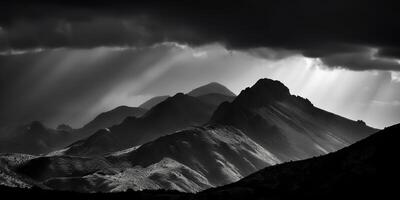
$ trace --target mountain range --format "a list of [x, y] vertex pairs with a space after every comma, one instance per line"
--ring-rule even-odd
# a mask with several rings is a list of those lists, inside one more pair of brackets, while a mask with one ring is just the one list
[[[97, 131], [117, 125], [123, 122], [128, 117], [141, 117], [149, 110], [156, 105], [166, 100], [169, 96], [160, 96], [149, 99], [138, 107], [120, 106], [112, 110], [101, 113], [82, 127], [74, 130], [67, 125], [61, 125], [54, 129], [49, 128], [39, 121], [35, 121], [27, 125], [14, 127], [8, 137], [0, 138], [0, 152], [10, 152], [32, 154], [36, 155], [50, 153], [50, 152], [64, 148], [74, 142], [88, 137]], [[229, 89], [217, 83], [211, 83], [195, 89], [188, 93], [199, 96], [192, 96], [203, 102], [211, 107], [216, 108], [222, 101], [232, 101], [235, 96]], [[206, 111], [206, 115], [210, 115], [210, 111]], [[196, 118], [197, 113], [193, 113], [194, 118]], [[197, 124], [195, 119], [193, 124]], [[30, 129], [31, 125], [34, 129]], [[185, 123], [183, 127], [187, 126]], [[229, 94], [230, 96], [224, 95]], [[176, 112], [172, 110], [171, 112]]]
[[[21, 154], [7, 154], [0, 156], [7, 177], [11, 177], [24, 186], [83, 192], [113, 192], [130, 190], [159, 189], [176, 190], [186, 192], [197, 192], [235, 182], [265, 167], [295, 160], [306, 159], [336, 151], [365, 138], [377, 131], [361, 121], [353, 121], [315, 107], [309, 100], [290, 94], [289, 89], [280, 82], [262, 78], [253, 86], [242, 91], [237, 97], [223, 86], [214, 83], [201, 87], [187, 94], [179, 93], [154, 106], [144, 113], [127, 117], [121, 122], [106, 128], [102, 128], [87, 137], [43, 156], [33, 156]], [[93, 121], [101, 121], [100, 115]], [[121, 119], [123, 114], [114, 114]], [[104, 123], [97, 123], [99, 128]], [[125, 112], [109, 112], [113, 113], [127, 113]], [[128, 109], [122, 106], [122, 110]]]
[[[380, 131], [356, 143], [335, 152], [325, 155], [304, 160], [285, 163], [267, 167], [234, 183], [219, 187], [211, 188], [195, 194], [177, 192], [165, 190], [146, 190], [133, 192], [131, 189], [126, 192], [88, 194], [88, 193], [54, 192], [37, 188], [23, 189], [0, 186], [0, 192], [5, 195], [11, 195], [15, 197], [40, 197], [53, 198], [61, 196], [77, 199], [99, 199], [122, 198], [149, 199], [190, 199], [194, 200], [211, 199], [323, 199], [352, 198], [370, 199], [375, 198], [391, 198], [397, 195], [396, 189], [397, 173], [397, 167], [391, 161], [396, 150], [399, 138], [400, 124], [398, 124]], [[0, 179], [4, 183], [14, 184], [23, 187], [27, 184], [18, 179], [18, 175], [9, 170], [4, 173], [4, 168], [0, 165]], [[29, 156], [21, 156], [18, 163], [13, 157], [2, 155], [0, 164], [4, 165], [6, 159], [13, 160], [14, 166], [29, 160]]]
[[286, 161], [303, 159], [332, 152], [347, 146], [377, 131], [377, 130], [366, 126], [364, 122], [360, 121], [353, 121], [315, 107], [309, 100], [301, 97], [290, 94], [289, 89], [280, 82], [268, 79], [261, 79], [253, 86], [242, 91], [233, 102], [226, 102], [220, 105], [213, 115], [210, 122], [213, 123], [233, 126], [243, 131], [251, 138], [259, 144], [270, 151], [282, 161]]

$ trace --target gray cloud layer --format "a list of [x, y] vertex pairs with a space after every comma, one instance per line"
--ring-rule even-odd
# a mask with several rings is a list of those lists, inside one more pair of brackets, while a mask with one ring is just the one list
[[[53, 48], [60, 47], [85, 48], [104, 46], [146, 46], [165, 41], [174, 41], [196, 45], [215, 42], [225, 44], [228, 48], [243, 49], [266, 47], [299, 52], [310, 57], [320, 57], [327, 65], [338, 66], [356, 70], [400, 70], [400, 65], [393, 60], [399, 58], [400, 38], [395, 36], [400, 35], [399, 10], [395, 2], [376, 0], [363, 0], [347, 1], [343, 0], [329, 1], [312, 0], [304, 1], [296, 0], [240, 1], [233, 3], [229, 1], [170, 1], [166, 2], [148, 1], [125, 1], [117, 0], [112, 2], [104, 1], [87, 1], [83, 4], [72, 1], [42, 1], [38, 3], [16, 1], [5, 3], [0, 9], [0, 48], [4, 51], [15, 49]], [[387, 59], [372, 59], [367, 48], [374, 48], [378, 50], [376, 57], [384, 57]], [[348, 60], [355, 54], [357, 61]]]

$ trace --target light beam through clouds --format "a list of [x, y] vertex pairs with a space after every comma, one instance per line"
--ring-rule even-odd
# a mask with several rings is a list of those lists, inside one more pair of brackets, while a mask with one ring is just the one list
[[42, 120], [46, 124], [54, 127], [64, 122], [75, 127], [81, 126], [100, 113], [121, 105], [137, 106], [152, 96], [163, 95], [172, 95], [178, 92], [187, 92], [196, 87], [215, 81], [225, 85], [238, 95], [243, 88], [253, 85], [259, 78], [270, 78], [282, 81], [295, 94], [309, 99], [316, 106], [352, 119], [366, 121], [369, 125], [380, 128], [400, 122], [400, 85], [398, 73], [386, 71], [352, 71], [341, 68], [328, 68], [318, 59], [307, 58], [295, 52], [281, 51], [269, 49], [254, 49], [246, 51], [230, 51], [218, 44], [211, 44], [194, 48], [189, 46], [176, 43], [163, 43], [145, 48], [121, 47], [101, 47], [85, 49], [62, 48], [27, 52], [20, 52], [9, 55], [0, 55], [0, 61], [4, 79], [8, 81], [0, 86], [5, 88], [0, 91], [3, 97], [0, 106], [3, 111], [1, 119], [20, 121]]

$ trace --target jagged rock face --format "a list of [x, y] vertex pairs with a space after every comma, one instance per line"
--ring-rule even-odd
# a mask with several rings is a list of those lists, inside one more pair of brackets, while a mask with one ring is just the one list
[[61, 190], [71, 190], [85, 192], [106, 191], [123, 191], [130, 188], [135, 190], [150, 189], [173, 189], [188, 192], [194, 192], [234, 182], [264, 167], [280, 163], [276, 157], [249, 138], [240, 131], [232, 127], [222, 126], [210, 126], [203, 128], [193, 128], [165, 136], [136, 148], [113, 153], [105, 157], [88, 157], [50, 156], [33, 158], [16, 167], [15, 171], [51, 188]]
[[232, 103], [222, 103], [213, 115], [210, 121], [211, 124], [223, 124], [233, 126], [241, 130], [251, 138], [258, 143], [275, 154], [280, 160], [285, 161], [303, 159], [328, 153], [340, 149], [366, 137], [376, 131], [376, 130], [358, 122], [347, 119], [314, 107], [308, 100], [301, 97], [290, 95], [289, 90], [280, 82], [267, 79], [261, 79], [253, 87], [243, 90], [237, 98]]

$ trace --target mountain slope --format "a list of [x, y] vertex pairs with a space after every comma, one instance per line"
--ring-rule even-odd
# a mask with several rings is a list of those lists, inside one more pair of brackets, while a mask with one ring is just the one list
[[121, 106], [109, 111], [102, 113], [83, 127], [79, 129], [73, 129], [68, 126], [63, 124], [58, 126], [56, 130], [44, 126], [41, 122], [35, 121], [27, 125], [15, 128], [15, 130], [11, 133], [9, 137], [3, 138], [0, 139], [0, 152], [4, 152], [22, 153], [38, 155], [41, 154], [45, 154], [65, 147], [73, 142], [84, 138], [98, 130], [113, 126], [119, 124], [127, 117], [131, 116], [138, 117], [143, 115], [146, 110], [139, 108]]
[[140, 190], [145, 189], [170, 189], [188, 192], [195, 192], [208, 188], [234, 182], [247, 175], [269, 165], [273, 165], [280, 162], [276, 157], [253, 141], [241, 132], [233, 127], [217, 126], [211, 126], [203, 128], [193, 128], [162, 137], [139, 147], [113, 153], [105, 157], [50, 156], [33, 158], [14, 168], [17, 173], [26, 176], [51, 188], [59, 190], [70, 190], [83, 192], [106, 191], [124, 191], [128, 189]]
[[73, 141], [75, 137], [72, 132], [51, 129], [46, 127], [40, 122], [34, 121], [28, 125], [17, 127], [13, 133], [9, 137], [0, 139], [0, 152], [7, 153], [5, 152], [22, 153], [34, 154], [36, 155], [53, 151], [59, 148], [67, 145]]
[[143, 115], [147, 110], [142, 108], [136, 107], [120, 106], [112, 110], [105, 112], [102, 113], [97, 116], [91, 121], [76, 131], [77, 133], [78, 134], [82, 136], [86, 136], [95, 132], [98, 130], [110, 127], [114, 125], [120, 124], [125, 118], [130, 117], [139, 117]]
[[168, 98], [171, 97], [166, 95], [167, 96], [157, 96], [150, 99], [140, 105], [139, 104], [139, 108], [143, 108], [144, 109], [149, 110], [158, 104], [162, 102]]
[[298, 96], [291, 95], [288, 88], [278, 81], [274, 81], [269, 79], [261, 79], [253, 86], [242, 91], [234, 101], [230, 103], [227, 102], [220, 105], [213, 115], [210, 121], [211, 124], [221, 124], [233, 126], [243, 131], [251, 138], [278, 157], [281, 161], [298, 160], [328, 153], [340, 149], [366, 137], [377, 130], [364, 125], [366, 123], [353, 121], [314, 107], [310, 101]]
[[339, 151], [323, 156], [300, 161], [286, 163], [266, 168], [247, 177], [235, 183], [218, 188], [205, 191], [198, 195], [198, 199], [218, 199], [220, 196], [228, 199], [253, 199], [261, 196], [266, 199], [294, 199], [292, 198], [309, 199], [336, 199], [341, 198], [345, 195], [348, 198], [376, 197], [385, 199], [397, 194], [395, 187], [397, 169], [393, 162], [393, 152], [397, 151], [397, 144], [400, 138], [400, 124], [398, 124], [378, 132], [369, 137]]
[[216, 107], [217, 106], [205, 103], [196, 98], [179, 93], [176, 95], [169, 98], [151, 109], [143, 116], [139, 118], [131, 117], [125, 119], [121, 124], [111, 127], [106, 130], [102, 130], [98, 131], [86, 139], [76, 142], [69, 146], [65, 153], [69, 155], [97, 155], [109, 152], [120, 150], [145, 143], [171, 132], [172, 132], [191, 126], [202, 125], [209, 119]]
[[214, 82], [207, 84], [194, 89], [188, 93], [187, 94], [187, 95], [195, 97], [201, 96], [209, 94], [219, 94], [227, 96], [236, 96], [234, 93], [224, 86], [218, 83]]
[[235, 183], [216, 188], [209, 189], [196, 194], [176, 193], [165, 191], [153, 191], [133, 192], [110, 194], [93, 194], [71, 193], [51, 192], [40, 190], [31, 190], [13, 189], [6, 187], [0, 187], [1, 194], [10, 194], [14, 197], [18, 196], [41, 197], [45, 196], [52, 197], [66, 196], [78, 199], [85, 199], [96, 198], [103, 199], [119, 198], [123, 197], [141, 199], [243, 199], [342, 199], [343, 197], [361, 199], [389, 199], [398, 195], [396, 186], [397, 178], [397, 165], [395, 165], [394, 154], [397, 150], [397, 144], [400, 139], [400, 124], [387, 128], [373, 135], [339, 151], [322, 156], [305, 160], [285, 163], [265, 168]]
[[214, 93], [210, 93], [212, 94], [207, 94], [195, 97], [202, 101], [208, 104], [210, 104], [216, 106], [216, 107], [220, 105], [221, 103], [226, 102], [232, 102], [235, 98], [235, 96], [227, 96], [222, 94]]

